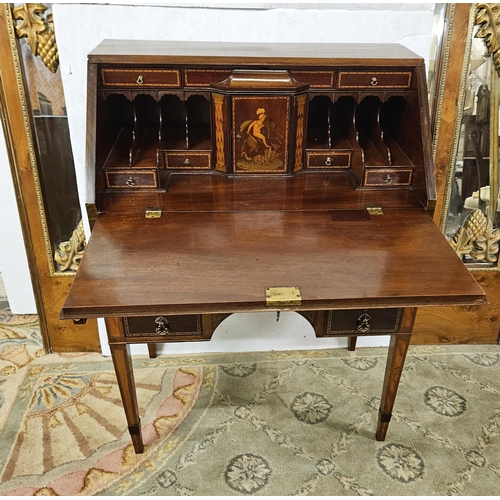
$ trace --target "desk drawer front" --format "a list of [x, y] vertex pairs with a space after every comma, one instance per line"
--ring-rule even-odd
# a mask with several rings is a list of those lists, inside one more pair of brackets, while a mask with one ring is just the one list
[[165, 166], [169, 169], [180, 169], [184, 170], [195, 169], [211, 169], [211, 153], [165, 153]]
[[293, 78], [302, 83], [309, 84], [310, 88], [333, 88], [334, 82], [334, 71], [306, 71], [294, 70], [290, 72], [290, 73]]
[[356, 310], [339, 310], [329, 311], [327, 317], [327, 322], [326, 335], [353, 334], [394, 333], [399, 330], [403, 309], [360, 309]]
[[142, 68], [128, 69], [116, 69], [106, 68], [101, 70], [102, 85], [109, 88], [124, 87], [181, 87], [180, 71], [175, 69], [146, 69]]
[[343, 168], [349, 168], [351, 164], [351, 151], [329, 151], [325, 153], [313, 152], [306, 153], [306, 157], [307, 167], [313, 169]]
[[201, 315], [184, 315], [180, 316], [170, 315], [138, 317], [124, 318], [125, 335], [128, 337], [163, 337], [167, 339], [174, 339], [178, 337], [180, 341], [184, 337], [196, 339], [202, 337]]
[[382, 187], [380, 186], [388, 187], [409, 186], [411, 183], [412, 173], [411, 169], [371, 169], [365, 171], [364, 185], [367, 187]]
[[369, 89], [378, 88], [386, 89], [389, 88], [393, 88], [410, 89], [412, 73], [411, 71], [402, 72], [354, 71], [340, 71], [338, 79], [338, 89], [344, 89], [357, 88], [362, 89], [371, 88]]
[[214, 83], [220, 83], [231, 75], [231, 70], [215, 70], [205, 69], [201, 70], [195, 69], [185, 69], [184, 72], [184, 79], [186, 87], [208, 87]]
[[154, 189], [158, 188], [158, 177], [156, 169], [146, 170], [131, 169], [129, 170], [120, 170], [112, 171], [110, 170], [106, 171], [106, 179], [108, 188], [121, 189]]

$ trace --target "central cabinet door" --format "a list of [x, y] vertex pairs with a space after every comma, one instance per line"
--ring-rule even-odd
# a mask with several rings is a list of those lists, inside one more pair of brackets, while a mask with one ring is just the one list
[[254, 95], [250, 96], [232, 96], [232, 143], [234, 173], [282, 173], [287, 171], [288, 157], [287, 159], [288, 146], [290, 106], [290, 96], [277, 96]]
[[229, 174], [240, 175], [270, 174], [289, 175], [303, 168], [303, 155], [308, 85], [297, 81], [285, 70], [243, 70], [235, 69], [225, 81], [210, 86], [214, 89], [212, 95], [215, 148], [215, 169]]

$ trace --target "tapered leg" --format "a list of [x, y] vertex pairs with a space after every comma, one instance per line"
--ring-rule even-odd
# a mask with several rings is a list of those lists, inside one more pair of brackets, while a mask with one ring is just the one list
[[137, 454], [143, 453], [144, 447], [141, 432], [141, 428], [134, 377], [129, 345], [121, 344], [114, 345], [110, 343], [110, 348], [119, 387], [129, 429], [134, 449]]
[[411, 337], [411, 334], [402, 334], [392, 335], [388, 353], [387, 362], [380, 407], [379, 412], [379, 416], [376, 435], [376, 438], [379, 442], [385, 440], [386, 435], [392, 412], [407, 352]]
[[149, 356], [151, 358], [156, 358], [157, 356], [157, 345], [153, 343], [149, 343], [147, 344]]
[[356, 347], [357, 340], [357, 336], [349, 336], [348, 339], [348, 350], [351, 351], [355, 351]]

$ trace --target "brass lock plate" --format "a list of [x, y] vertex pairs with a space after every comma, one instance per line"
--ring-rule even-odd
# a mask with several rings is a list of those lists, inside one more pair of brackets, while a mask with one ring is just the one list
[[160, 207], [155, 206], [153, 207], [147, 207], [145, 213], [145, 217], [148, 218], [160, 218], [162, 214], [162, 208]]
[[366, 205], [366, 209], [370, 215], [383, 215], [383, 211], [380, 205]]
[[271, 307], [291, 305], [301, 305], [302, 300], [300, 291], [299, 287], [266, 287], [266, 306]]

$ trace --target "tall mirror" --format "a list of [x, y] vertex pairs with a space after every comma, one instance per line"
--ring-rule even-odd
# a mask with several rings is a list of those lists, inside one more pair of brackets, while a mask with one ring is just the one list
[[468, 40], [470, 46], [465, 59], [461, 82], [462, 94], [458, 104], [457, 125], [453, 144], [452, 160], [445, 198], [444, 215], [442, 219], [442, 230], [459, 256], [472, 268], [498, 268], [500, 232], [499, 201], [499, 97], [500, 59], [499, 46], [500, 24], [500, 4], [477, 4], [473, 7], [474, 21], [471, 25]]
[[50, 4], [14, 4], [13, 12], [16, 34], [19, 41], [20, 57], [26, 84], [27, 100], [33, 126], [35, 152], [37, 159], [40, 187], [43, 200], [44, 216], [47, 229], [48, 260], [52, 273], [69, 272], [76, 271], [84, 251], [85, 240], [76, 182], [63, 87], [60, 73], [57, 48]]
[[0, 114], [18, 208], [44, 348], [48, 351], [64, 352], [100, 349], [96, 321], [92, 320], [79, 324], [58, 319], [60, 311], [85, 248], [85, 241], [66, 111], [66, 107], [59, 63], [59, 56], [50, 4], [1, 4], [0, 12]]

